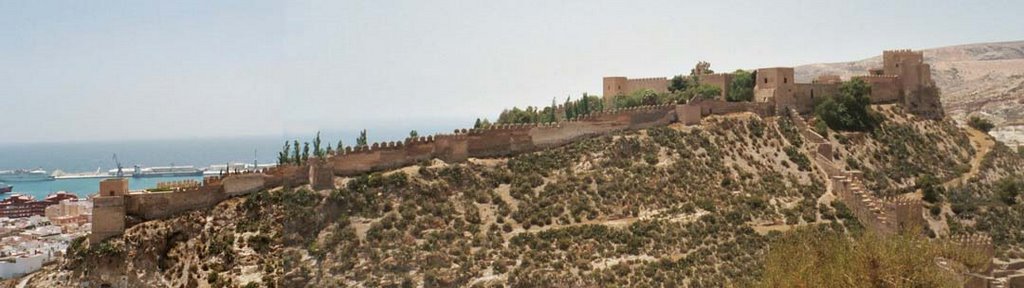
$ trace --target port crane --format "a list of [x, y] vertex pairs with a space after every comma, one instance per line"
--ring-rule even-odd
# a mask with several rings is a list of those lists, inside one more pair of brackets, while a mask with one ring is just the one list
[[115, 163], [117, 168], [116, 173], [116, 177], [120, 178], [123, 177], [124, 177], [123, 171], [123, 167], [121, 163], [118, 159], [116, 154], [117, 153], [113, 154], [113, 160]]

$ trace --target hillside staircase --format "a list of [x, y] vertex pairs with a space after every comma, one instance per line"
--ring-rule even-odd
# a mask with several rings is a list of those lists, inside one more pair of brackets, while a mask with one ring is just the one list
[[879, 198], [865, 188], [862, 171], [840, 169], [833, 161], [834, 155], [831, 143], [827, 139], [811, 129], [804, 118], [795, 110], [789, 109], [788, 116], [797, 127], [805, 141], [808, 149], [812, 151], [814, 164], [829, 178], [828, 188], [831, 192], [850, 209], [855, 216], [868, 230], [884, 233], [895, 233], [912, 223], [918, 224], [924, 221], [921, 215], [921, 204], [919, 200], [907, 199], [897, 197], [885, 198]]
[[[925, 227], [926, 223], [923, 214], [923, 207], [921, 200], [898, 197], [879, 198], [866, 189], [863, 183], [863, 175], [861, 171], [840, 169], [833, 161], [834, 156], [831, 142], [811, 129], [803, 117], [792, 108], [788, 114], [793, 123], [797, 126], [809, 149], [814, 151], [814, 163], [829, 178], [828, 189], [850, 209], [852, 213], [868, 230], [884, 234], [898, 233], [911, 227]], [[974, 288], [1001, 288], [1024, 287], [1024, 259], [1017, 262], [991, 266], [983, 273], [965, 273], [965, 287]], [[995, 256], [991, 237], [983, 234], [973, 234], [971, 235], [961, 235], [947, 239], [952, 244], [966, 248], [964, 253], [982, 253], [988, 258]], [[958, 257], [964, 255], [948, 255], [955, 261], [964, 262]]]

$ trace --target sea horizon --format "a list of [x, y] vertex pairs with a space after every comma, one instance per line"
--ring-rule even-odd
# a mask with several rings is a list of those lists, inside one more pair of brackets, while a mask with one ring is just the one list
[[[67, 173], [105, 172], [117, 167], [112, 156], [116, 154], [123, 167], [129, 169], [136, 165], [143, 167], [166, 166], [192, 166], [199, 168], [228, 163], [254, 163], [265, 164], [276, 163], [278, 153], [286, 141], [312, 142], [317, 132], [307, 133], [284, 133], [279, 135], [207, 137], [126, 140], [116, 141], [46, 142], [16, 142], [0, 143], [0, 171], [23, 169], [42, 169], [52, 173], [58, 170]], [[407, 123], [385, 123], [366, 128], [368, 142], [399, 141], [409, 136], [410, 131], [415, 130], [421, 137], [438, 133], [450, 133], [453, 129], [471, 127], [472, 121], [442, 119], [442, 120]], [[320, 135], [323, 147], [335, 147], [340, 139], [345, 146], [353, 146], [361, 129], [332, 129], [321, 131]]]

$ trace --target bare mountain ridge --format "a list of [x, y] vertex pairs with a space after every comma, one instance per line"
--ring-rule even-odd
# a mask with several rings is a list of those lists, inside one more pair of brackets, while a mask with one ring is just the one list
[[[992, 133], [999, 139], [1011, 145], [1024, 142], [1024, 41], [970, 44], [928, 49], [923, 50], [926, 61], [932, 65], [933, 78], [941, 90], [943, 103], [948, 114], [957, 120], [963, 120], [969, 115], [981, 115], [992, 120], [999, 127]], [[881, 67], [881, 56], [848, 62], [811, 64], [795, 67], [797, 81], [808, 82], [819, 74], [834, 74], [846, 78], [857, 75], [865, 75], [869, 68]]]

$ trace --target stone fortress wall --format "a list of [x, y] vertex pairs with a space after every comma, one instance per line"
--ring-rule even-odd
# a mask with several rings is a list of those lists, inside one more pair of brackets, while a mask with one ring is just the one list
[[96, 243], [123, 233], [127, 226], [126, 216], [144, 221], [166, 218], [187, 211], [209, 208], [229, 198], [273, 187], [312, 184], [312, 188], [320, 190], [334, 188], [333, 176], [353, 176], [371, 172], [397, 168], [436, 158], [449, 162], [461, 162], [471, 157], [482, 158], [508, 156], [561, 146], [581, 139], [618, 131], [668, 125], [676, 120], [676, 105], [668, 104], [598, 112], [567, 121], [545, 124], [515, 125], [496, 125], [483, 129], [460, 129], [453, 133], [407, 139], [403, 142], [374, 143], [366, 147], [349, 147], [322, 160], [312, 158], [308, 164], [280, 166], [261, 173], [244, 173], [204, 178], [201, 184], [179, 187], [171, 191], [155, 192], [129, 192], [126, 178], [107, 179], [101, 182], [99, 195], [94, 196], [94, 222], [90, 241]]
[[[678, 122], [685, 124], [698, 124], [704, 116], [746, 112], [750, 112], [763, 116], [772, 116], [782, 112], [806, 113], [814, 102], [829, 89], [835, 89], [836, 84], [820, 83], [794, 85], [792, 68], [768, 68], [757, 70], [757, 98], [754, 102], [727, 102], [720, 99], [691, 101], [685, 104], [670, 104], [617, 109], [594, 113], [565, 121], [542, 124], [496, 125], [481, 129], [459, 129], [453, 133], [405, 139], [405, 141], [376, 143], [363, 147], [347, 147], [321, 160], [314, 159], [302, 166], [289, 165], [277, 167], [261, 173], [232, 174], [221, 177], [208, 177], [199, 185], [166, 192], [128, 192], [126, 179], [108, 179], [101, 183], [100, 192], [94, 199], [94, 227], [90, 240], [96, 242], [124, 232], [126, 215], [143, 220], [160, 219], [191, 210], [209, 208], [228, 198], [278, 186], [294, 186], [311, 183], [314, 189], [333, 189], [333, 176], [353, 176], [371, 172], [403, 167], [436, 158], [448, 162], [460, 162], [472, 158], [502, 157], [557, 147], [589, 137], [593, 137], [618, 131], [642, 129]], [[855, 211], [887, 211], [885, 217], [872, 217], [863, 213], [865, 224], [880, 219], [881, 227], [891, 225], [889, 219], [913, 214], [900, 211], [920, 211], [920, 204], [911, 205], [882, 204], [878, 207], [854, 207]], [[856, 177], [832, 167], [822, 167], [831, 176], [842, 176], [852, 180]], [[650, 85], [659, 81], [647, 80], [632, 82], [626, 80], [625, 87]], [[850, 184], [848, 198], [860, 197], [855, 184]], [[711, 76], [721, 85], [728, 86], [728, 76]], [[901, 69], [918, 62], [911, 60], [900, 61]], [[914, 84], [930, 82], [930, 78], [912, 78]], [[822, 154], [831, 155], [831, 149], [821, 145], [818, 150]], [[894, 54], [893, 59], [902, 59], [904, 54]], [[880, 199], [870, 203], [884, 203]]]
[[[668, 93], [669, 79], [664, 77], [646, 78], [634, 78], [632, 79], [624, 77], [612, 76], [614, 77], [603, 77], [603, 95], [625, 95], [639, 90], [648, 89], [652, 90], [657, 93]], [[606, 99], [605, 103], [611, 103]]]
[[[909, 50], [883, 50], [883, 67], [869, 70], [867, 74], [850, 78], [864, 80], [872, 89], [870, 97], [873, 104], [901, 103], [912, 113], [932, 119], [940, 119], [944, 116], [939, 98], [939, 93], [931, 76], [930, 65], [924, 62], [923, 53]], [[786, 111], [792, 108], [803, 114], [810, 113], [819, 102], [829, 96], [838, 94], [842, 79], [835, 75], [822, 75], [810, 83], [795, 83], [794, 69], [790, 67], [757, 68], [755, 73], [754, 102], [773, 103], [776, 111]], [[641, 89], [649, 89], [659, 92], [668, 90], [669, 81], [645, 82], [645, 86], [627, 85], [633, 80], [623, 77], [605, 77], [604, 82], [604, 96], [607, 104], [617, 95], [627, 95]], [[725, 100], [732, 74], [700, 74], [700, 82], [718, 87], [723, 91], [718, 100]], [[665, 86], [649, 87], [656, 84]], [[666, 79], [664, 78], [646, 78], [650, 79]]]
[[[603, 77], [603, 89], [604, 101], [607, 106], [611, 106], [613, 97], [617, 95], [627, 95], [637, 91], [646, 89], [651, 90], [656, 93], [666, 93], [670, 92], [668, 88], [670, 84], [670, 80], [664, 77], [652, 78], [630, 78], [618, 76]], [[720, 89], [719, 100], [725, 100], [726, 95], [728, 95], [732, 78], [732, 74], [726, 73], [715, 73], [713, 74], [704, 74], [698, 75], [698, 82], [716, 87]]]
[[436, 158], [448, 162], [457, 162], [472, 158], [488, 158], [508, 156], [561, 146], [580, 139], [630, 129], [640, 129], [669, 124], [676, 120], [675, 105], [646, 106], [595, 113], [567, 121], [542, 124], [502, 124], [480, 129], [460, 129], [451, 134], [443, 134], [409, 139], [397, 142], [374, 143], [366, 147], [346, 148], [337, 155], [329, 156], [326, 161], [337, 176], [348, 176], [401, 167]]
[[101, 181], [99, 193], [91, 198], [94, 204], [92, 233], [88, 236], [91, 243], [97, 243], [114, 236], [122, 234], [128, 225], [127, 217], [143, 221], [162, 219], [184, 212], [211, 207], [228, 198], [247, 194], [261, 189], [289, 184], [294, 185], [304, 183], [303, 177], [307, 174], [302, 172], [307, 167], [292, 167], [287, 166], [272, 169], [263, 173], [242, 173], [226, 175], [222, 177], [215, 176], [203, 178], [201, 185], [161, 192], [128, 191], [128, 178], [114, 178]]
[[791, 109], [788, 115], [793, 121], [813, 152], [813, 161], [825, 174], [831, 183], [832, 191], [839, 200], [847, 206], [854, 215], [867, 229], [882, 233], [899, 233], [924, 228], [927, 223], [923, 215], [923, 205], [920, 199], [907, 199], [899, 197], [881, 198], [875, 196], [867, 190], [863, 184], [863, 174], [859, 171], [846, 171], [838, 168], [833, 162], [833, 153], [831, 143], [823, 137], [812, 130], [796, 109]]

